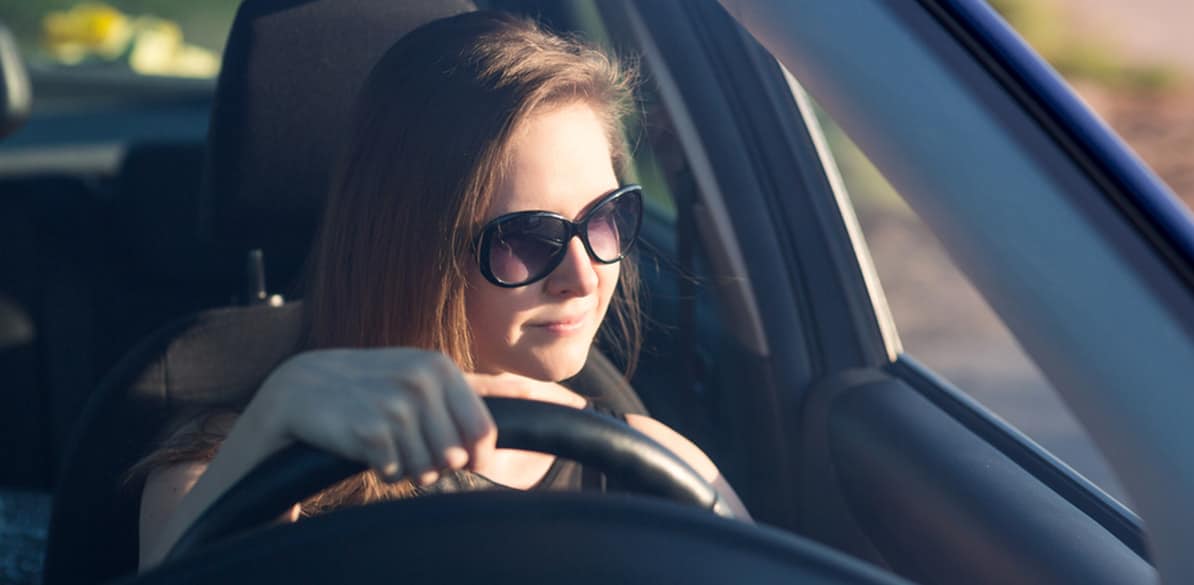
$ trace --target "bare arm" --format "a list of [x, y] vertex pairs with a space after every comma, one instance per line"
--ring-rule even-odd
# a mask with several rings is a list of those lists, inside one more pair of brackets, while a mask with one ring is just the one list
[[140, 568], [143, 569], [157, 562], [161, 554], [154, 550], [161, 537], [167, 520], [206, 469], [206, 464], [198, 463], [190, 463], [171, 466], [151, 472], [146, 479], [140, 506], [139, 534]]
[[737, 518], [749, 522], [753, 520], [735, 492], [714, 464], [702, 450], [686, 438], [664, 424], [650, 417], [628, 413], [627, 421], [630, 426], [654, 439], [684, 460], [715, 488], [734, 513]]
[[492, 457], [497, 433], [480, 397], [470, 389], [458, 368], [442, 354], [406, 348], [388, 348], [371, 350], [332, 350], [309, 352], [290, 359], [272, 373], [228, 433], [210, 464], [182, 464], [164, 468], [150, 475], [143, 490], [140, 529], [141, 570], [156, 565], [191, 524], [222, 493], [272, 453], [297, 440], [370, 466], [389, 482], [409, 476], [427, 484], [437, 478], [436, 470], [483, 466]]
[[[211, 463], [203, 462], [180, 463], [155, 470], [148, 475], [142, 494], [139, 527], [139, 564], [141, 571], [157, 564], [195, 518], [228, 487], [273, 452], [268, 437], [254, 431], [255, 424], [236, 424], [237, 419], [227, 418], [219, 424], [230, 431], [215, 459]], [[296, 520], [300, 509], [297, 504], [286, 517]]]

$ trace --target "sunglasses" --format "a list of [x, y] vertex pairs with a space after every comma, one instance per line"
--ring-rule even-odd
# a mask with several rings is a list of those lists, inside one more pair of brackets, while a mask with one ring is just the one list
[[574, 236], [579, 236], [589, 256], [596, 262], [610, 264], [620, 261], [633, 247], [641, 224], [642, 208], [642, 188], [638, 185], [627, 185], [604, 196], [578, 221], [574, 222], [558, 214], [544, 211], [522, 211], [502, 215], [485, 224], [473, 244], [482, 275], [498, 287], [511, 288], [528, 285], [547, 277], [565, 258], [569, 243]]

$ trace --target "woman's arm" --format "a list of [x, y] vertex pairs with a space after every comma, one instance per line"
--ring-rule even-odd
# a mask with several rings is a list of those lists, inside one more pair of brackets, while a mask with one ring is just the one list
[[493, 454], [497, 431], [479, 396], [470, 389], [459, 369], [444, 354], [406, 348], [360, 350], [326, 350], [299, 354], [275, 369], [234, 424], [210, 463], [171, 465], [149, 475], [142, 496], [140, 567], [144, 569], [158, 563], [195, 519], [229, 487], [274, 452], [297, 440], [370, 466], [389, 482], [412, 476], [425, 484], [437, 479], [437, 470], [484, 466]]
[[139, 558], [140, 568], [144, 569], [158, 561], [161, 554], [155, 550], [160, 540], [167, 520], [206, 469], [206, 463], [191, 463], [177, 464], [152, 471], [146, 479], [140, 505], [139, 533]]
[[157, 564], [200, 513], [226, 489], [275, 450], [270, 444], [279, 443], [261, 431], [261, 425], [248, 422], [240, 425], [241, 419], [226, 422], [231, 429], [212, 462], [194, 462], [173, 464], [153, 471], [147, 476], [142, 494], [139, 527], [139, 569], [143, 570]]
[[738, 519], [749, 522], [753, 521], [749, 513], [733, 489], [722, 475], [716, 466], [701, 449], [686, 438], [661, 422], [647, 416], [626, 414], [627, 423], [633, 428], [647, 435], [670, 450], [686, 462], [716, 489]]

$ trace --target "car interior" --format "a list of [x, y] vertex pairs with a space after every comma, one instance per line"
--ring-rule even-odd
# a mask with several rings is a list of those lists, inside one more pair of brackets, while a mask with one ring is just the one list
[[[34, 326], [49, 337], [50, 345], [30, 345], [16, 361], [31, 382], [39, 371], [65, 375], [25, 385], [50, 401], [29, 401], [8, 411], [14, 420], [36, 428], [47, 406], [55, 423], [38, 448], [22, 451], [9, 484], [57, 485], [46, 573], [47, 582], [91, 581], [128, 572], [136, 560], [136, 517], [140, 485], [125, 483], [125, 472], [180, 414], [199, 407], [241, 404], [272, 368], [295, 352], [301, 300], [284, 300], [297, 285], [337, 145], [329, 138], [346, 125], [346, 107], [373, 60], [402, 32], [429, 20], [471, 8], [467, 3], [247, 2], [230, 37], [206, 143], [162, 142], [129, 145], [115, 179], [100, 182], [94, 177], [36, 177], [11, 188], [24, 194], [7, 218], [34, 228], [5, 233], [25, 237], [29, 267], [5, 272], [31, 288], [39, 284], [53, 291], [31, 290], [17, 299], [58, 302]], [[612, 362], [596, 350], [583, 373], [569, 383], [574, 388], [623, 413], [648, 412]], [[335, 64], [295, 50], [321, 34], [342, 44]], [[342, 43], [345, 29], [387, 31], [385, 35], [356, 35], [357, 46]], [[50, 265], [62, 273], [37, 283], [37, 268]], [[44, 429], [5, 426], [25, 439]], [[265, 282], [285, 283], [282, 294], [262, 288]], [[341, 28], [319, 29], [321, 19], [334, 19]], [[63, 249], [47, 251], [47, 239]]]
[[[714, 3], [659, 2], [653, 5], [525, 0], [245, 0], [232, 27], [214, 95], [187, 89], [159, 98], [189, 111], [210, 108], [210, 125], [194, 137], [128, 141], [115, 167], [5, 173], [0, 186], [0, 370], [10, 391], [0, 393], [0, 444], [21, 446], [3, 450], [0, 486], [54, 493], [45, 552], [44, 584], [106, 582], [136, 571], [139, 484], [126, 473], [180, 417], [201, 407], [243, 404], [273, 367], [297, 351], [303, 264], [352, 97], [374, 59], [400, 35], [426, 21], [479, 6], [533, 15], [557, 30], [577, 33], [640, 59], [647, 76], [628, 138], [635, 147], [634, 172], [647, 197], [640, 253], [648, 324], [641, 362], [627, 383], [617, 349], [599, 346], [570, 387], [623, 412], [649, 413], [693, 440], [715, 461], [761, 526], [757, 532], [710, 523], [634, 501], [580, 511], [575, 501], [461, 496], [449, 511], [433, 502], [398, 508], [352, 510], [315, 520], [309, 533], [279, 531], [272, 541], [243, 534], [144, 581], [260, 579], [251, 565], [274, 568], [349, 529], [368, 545], [347, 553], [362, 559], [362, 580], [392, 551], [383, 546], [386, 522], [423, 528], [402, 547], [432, 560], [456, 530], [483, 530], [496, 524], [535, 543], [568, 542], [570, 555], [542, 575], [573, 576], [564, 569], [579, 566], [590, 582], [615, 580], [645, 555], [668, 559], [710, 582], [749, 566], [761, 582], [900, 582], [892, 573], [920, 583], [1144, 583], [1155, 579], [1138, 520], [920, 366], [858, 341], [879, 335], [840, 324], [872, 320], [860, 274], [840, 269], [855, 257], [826, 179], [796, 167], [821, 169], [808, 121], [796, 109], [780, 66]], [[709, 119], [698, 139], [714, 145], [719, 132], [740, 132], [715, 168], [720, 194], [691, 148], [694, 119]], [[729, 115], [715, 116], [716, 102], [677, 98], [700, 74], [715, 79]], [[730, 233], [718, 208], [725, 191], [752, 181], [762, 186], [743, 190]], [[759, 285], [769, 261], [797, 273], [779, 292]], [[727, 237], [794, 215], [810, 230], [757, 230], [756, 239]], [[309, 578], [346, 579], [349, 564], [292, 570]], [[489, 506], [496, 500], [526, 520], [517, 527]], [[497, 547], [478, 556], [498, 564], [519, 554]], [[458, 569], [461, 581], [485, 577], [480, 561]], [[679, 68], [685, 54], [711, 55], [710, 64]], [[777, 143], [800, 163], [773, 158]], [[786, 197], [785, 184], [799, 185], [799, 196]], [[776, 128], [804, 131], [794, 139]]]

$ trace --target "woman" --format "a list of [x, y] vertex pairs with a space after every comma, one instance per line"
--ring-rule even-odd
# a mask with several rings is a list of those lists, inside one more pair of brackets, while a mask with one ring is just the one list
[[[616, 169], [626, 160], [620, 120], [631, 100], [630, 73], [598, 50], [544, 32], [531, 22], [491, 13], [470, 13], [430, 23], [403, 37], [374, 67], [358, 100], [355, 125], [329, 200], [313, 256], [305, 301], [306, 351], [277, 367], [238, 416], [214, 416], [182, 430], [142, 465], [150, 470], [141, 499], [141, 566], [154, 565], [209, 503], [267, 456], [296, 439], [367, 464], [373, 469], [293, 508], [289, 519], [327, 507], [399, 497], [442, 482], [439, 473], [463, 470], [486, 481], [520, 489], [541, 487], [561, 464], [545, 454], [495, 449], [496, 431], [480, 396], [514, 396], [585, 408], [588, 401], [556, 383], [579, 372], [608, 310], [632, 365], [637, 331], [634, 271], [622, 257], [631, 247], [641, 211], [641, 194], [636, 186], [620, 186]], [[626, 415], [627, 423], [676, 452], [714, 485], [742, 518], [748, 515], [708, 457], [684, 438], [650, 417]]]

